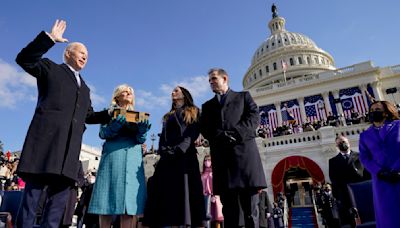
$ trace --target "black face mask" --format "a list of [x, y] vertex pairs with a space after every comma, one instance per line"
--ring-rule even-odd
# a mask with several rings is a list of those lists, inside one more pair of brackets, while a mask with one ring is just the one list
[[338, 147], [340, 151], [347, 151], [349, 148], [348, 144], [345, 142], [340, 142], [342, 143], [338, 144]]
[[381, 122], [384, 118], [384, 112], [382, 111], [374, 111], [369, 113], [369, 118], [371, 123], [376, 122]]

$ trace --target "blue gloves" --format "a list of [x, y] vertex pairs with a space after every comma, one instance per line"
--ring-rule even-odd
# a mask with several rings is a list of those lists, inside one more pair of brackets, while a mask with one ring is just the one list
[[151, 125], [148, 120], [143, 120], [145, 121], [141, 121], [137, 123], [138, 131], [139, 134], [143, 134], [147, 132], [149, 129], [150, 131]]
[[126, 120], [125, 116], [121, 115], [118, 115], [117, 118], [113, 119], [109, 126], [111, 130], [111, 131], [116, 132], [118, 132], [126, 122]]

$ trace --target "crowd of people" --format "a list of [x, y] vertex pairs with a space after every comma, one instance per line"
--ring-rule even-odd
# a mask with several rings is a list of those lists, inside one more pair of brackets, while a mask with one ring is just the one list
[[326, 126], [331, 126], [335, 127], [369, 122], [369, 116], [368, 112], [361, 114], [351, 108], [350, 115], [345, 117], [343, 114], [335, 115], [331, 112], [329, 112], [326, 118], [321, 120], [317, 120], [311, 121], [308, 116], [306, 120], [303, 124], [298, 124], [296, 120], [289, 121], [285, 121], [285, 123], [280, 126], [274, 128], [267, 124], [259, 126], [257, 130], [258, 136], [265, 138], [268, 138], [294, 134], [318, 130], [320, 128]]
[[12, 155], [5, 153], [7, 154], [1, 154], [0, 157], [0, 172], [1, 190], [5, 191], [16, 190], [23, 190], [25, 187], [25, 183], [22, 179], [22, 178], [18, 176], [17, 172], [16, 172], [19, 161], [19, 159], [16, 155]]
[[[19, 184], [12, 178], [15, 173], [26, 182], [17, 219], [16, 227], [33, 227], [36, 223], [43, 227], [69, 227], [74, 211], [78, 216], [78, 226], [95, 227], [136, 227], [140, 224], [151, 227], [219, 227], [223, 225], [228, 228], [278, 227], [283, 227], [284, 201], [283, 194], [275, 201], [273, 209], [265, 197], [266, 179], [256, 141], [259, 118], [258, 108], [249, 92], [235, 92], [229, 86], [229, 75], [223, 68], [212, 68], [208, 73], [209, 85], [215, 96], [203, 104], [201, 110], [195, 106], [191, 93], [184, 87], [176, 86], [171, 93], [171, 108], [163, 117], [158, 152], [160, 156], [153, 175], [147, 182], [144, 173], [142, 146], [151, 127], [148, 120], [133, 122], [127, 120], [124, 115], [113, 116], [115, 109], [134, 110], [134, 89], [126, 84], [118, 85], [112, 95], [110, 107], [98, 113], [92, 109], [88, 87], [80, 74], [88, 59], [88, 51], [82, 43], [72, 42], [64, 50], [64, 64], [57, 64], [42, 56], [56, 43], [68, 42], [63, 36], [67, 22], [57, 20], [50, 33], [42, 32], [18, 54], [16, 61], [24, 70], [37, 79], [38, 89], [38, 103], [24, 143], [20, 159], [4, 161], [0, 168], [3, 180]], [[361, 162], [372, 176], [377, 227], [394, 227], [399, 200], [396, 196], [400, 189], [400, 165], [398, 153], [400, 126], [397, 113], [390, 103], [377, 101], [371, 104], [368, 120], [374, 124], [360, 136], [360, 154], [351, 151], [348, 140], [340, 135], [336, 141], [340, 153], [329, 161], [330, 176], [332, 188], [326, 184], [319, 200], [326, 226], [336, 227], [349, 221], [347, 197], [341, 192], [348, 181], [359, 181], [365, 179]], [[101, 124], [99, 135], [104, 141], [101, 160], [97, 171], [85, 173], [79, 159], [80, 148], [86, 124]], [[325, 122], [306, 123], [301, 127], [294, 124], [270, 131], [269, 136], [315, 130], [324, 125], [338, 126], [344, 122], [330, 114]], [[204, 158], [202, 173], [199, 167], [196, 146], [202, 145], [200, 134], [209, 142], [210, 154]], [[337, 201], [339, 219], [326, 213], [326, 207], [332, 208]], [[272, 218], [271, 225], [260, 225], [260, 220]], [[357, 123], [362, 120], [355, 114], [350, 123]], [[75, 208], [80, 187], [82, 191], [77, 208]], [[42, 213], [39, 221], [37, 217], [39, 207]], [[352, 164], [346, 168], [339, 165]]]

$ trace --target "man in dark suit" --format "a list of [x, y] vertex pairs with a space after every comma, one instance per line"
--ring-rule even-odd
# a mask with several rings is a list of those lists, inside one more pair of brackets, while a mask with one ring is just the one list
[[259, 115], [257, 106], [248, 92], [236, 92], [231, 90], [228, 85], [228, 76], [224, 69], [211, 69], [209, 72], [209, 81], [212, 91], [217, 94], [210, 100], [203, 104], [201, 118], [201, 132], [205, 138], [209, 141], [213, 167], [213, 182], [214, 194], [220, 195], [223, 206], [223, 210], [225, 227], [234, 228], [244, 226], [248, 228], [259, 227], [258, 201], [259, 201], [258, 191], [266, 187], [266, 182], [258, 149], [255, 141], [256, 133], [256, 129], [259, 124]]
[[349, 140], [345, 136], [339, 135], [336, 139], [336, 146], [340, 152], [334, 157], [329, 160], [329, 173], [330, 179], [332, 183], [332, 191], [333, 195], [337, 200], [338, 202], [340, 218], [342, 225], [348, 224], [352, 224], [352, 220], [349, 209], [351, 208], [351, 204], [347, 188], [347, 184], [352, 183], [359, 182], [365, 180], [370, 179], [370, 175], [364, 168], [359, 158], [359, 153], [351, 150]]
[[266, 189], [263, 189], [259, 194], [259, 201], [260, 199], [259, 206], [259, 227], [262, 228], [274, 228], [274, 223], [272, 215], [273, 214], [273, 210], [272, 205], [269, 199], [268, 193], [267, 193]]
[[34, 115], [25, 140], [17, 173], [27, 182], [17, 220], [17, 227], [33, 227], [35, 218], [35, 213], [41, 193], [46, 187], [48, 199], [45, 204], [42, 227], [58, 227], [66, 206], [70, 188], [73, 187], [78, 175], [79, 165], [79, 157], [83, 133], [85, 129], [85, 124], [105, 123], [109, 121], [110, 117], [107, 111], [94, 113], [91, 103], [88, 87], [78, 72], [85, 67], [88, 55], [86, 47], [80, 43], [69, 43], [64, 52], [64, 64], [57, 64], [42, 56], [57, 42], [68, 42], [63, 36], [66, 26], [66, 22], [57, 20], [50, 33], [42, 32], [18, 54], [16, 61], [26, 72], [36, 78], [38, 89], [38, 99]]

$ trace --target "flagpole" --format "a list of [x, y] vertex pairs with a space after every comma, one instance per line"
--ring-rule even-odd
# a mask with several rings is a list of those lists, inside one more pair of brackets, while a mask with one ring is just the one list
[[283, 72], [283, 76], [285, 84], [286, 84], [287, 79], [286, 81], [286, 74], [287, 64], [281, 57], [281, 64]]

